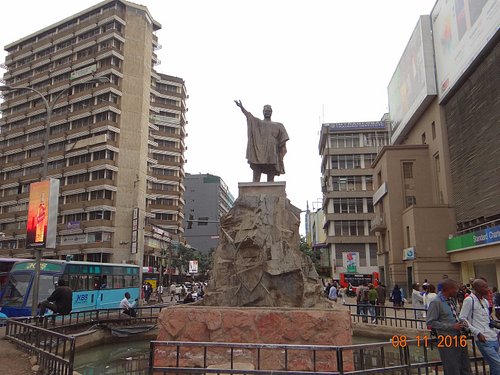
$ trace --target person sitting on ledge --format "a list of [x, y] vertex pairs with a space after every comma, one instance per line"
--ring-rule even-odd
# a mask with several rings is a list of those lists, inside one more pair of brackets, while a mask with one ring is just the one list
[[136, 317], [136, 312], [134, 308], [136, 304], [137, 300], [133, 303], [130, 303], [129, 300], [131, 297], [130, 293], [126, 292], [123, 299], [122, 299], [118, 308], [123, 309], [122, 313], [123, 313], [130, 316], [131, 317]]
[[45, 315], [47, 309], [50, 309], [53, 313], [58, 314], [66, 315], [70, 313], [72, 309], [72, 291], [70, 287], [66, 286], [66, 283], [64, 279], [60, 278], [57, 283], [57, 287], [53, 292], [47, 299], [43, 301], [38, 304], [39, 312], [39, 316], [42, 317]]

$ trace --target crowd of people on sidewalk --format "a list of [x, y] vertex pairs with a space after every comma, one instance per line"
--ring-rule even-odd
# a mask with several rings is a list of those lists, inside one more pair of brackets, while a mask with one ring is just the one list
[[[473, 336], [476, 345], [488, 365], [490, 375], [500, 375], [500, 294], [497, 287], [490, 288], [485, 277], [471, 278], [467, 284], [461, 284], [443, 275], [442, 281], [437, 283], [437, 287], [425, 280], [423, 284], [417, 283], [412, 284], [410, 299], [417, 319], [425, 319], [428, 328], [432, 335], [442, 339], [444, 344], [438, 347], [445, 375], [472, 375], [466, 342], [467, 336]], [[384, 318], [386, 297], [386, 287], [381, 283], [377, 282], [378, 286], [366, 282], [356, 288], [357, 315], [361, 315], [363, 323], [375, 323]], [[325, 293], [329, 300], [336, 302], [341, 298], [344, 305], [348, 288], [340, 286], [338, 282], [334, 281], [325, 285]], [[389, 299], [395, 309], [404, 308], [406, 300], [403, 288], [395, 284], [389, 295]]]

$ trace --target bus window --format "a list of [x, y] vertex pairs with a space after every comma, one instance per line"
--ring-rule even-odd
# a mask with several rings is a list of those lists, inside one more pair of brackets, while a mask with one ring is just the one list
[[[58, 277], [53, 275], [41, 274], [40, 276], [39, 293], [38, 297], [39, 301], [43, 301], [47, 299], [52, 293], [55, 290]], [[26, 302], [26, 306], [32, 306], [32, 301], [33, 295], [32, 297], [31, 288], [29, 296]]]
[[113, 282], [113, 288], [123, 288], [125, 284], [124, 280], [124, 276], [122, 275], [114, 275], [112, 276]]
[[108, 286], [107, 275], [103, 275], [102, 277], [101, 275], [101, 281], [100, 279], [101, 284], [100, 287], [101, 289], [105, 289], [109, 287]]
[[74, 291], [75, 291], [79, 290], [78, 277], [78, 275], [71, 274], [70, 276], [69, 274], [69, 287]]
[[101, 286], [101, 283], [100, 276], [91, 276], [92, 278], [92, 286], [91, 284], [92, 290], [99, 290]]

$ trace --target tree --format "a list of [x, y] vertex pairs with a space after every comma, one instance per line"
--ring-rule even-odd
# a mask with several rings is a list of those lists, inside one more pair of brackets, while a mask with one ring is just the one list
[[320, 265], [320, 257], [321, 255], [319, 251], [314, 251], [307, 242], [305, 236], [300, 236], [300, 239], [299, 250], [311, 259], [315, 267], [316, 271], [319, 271]]

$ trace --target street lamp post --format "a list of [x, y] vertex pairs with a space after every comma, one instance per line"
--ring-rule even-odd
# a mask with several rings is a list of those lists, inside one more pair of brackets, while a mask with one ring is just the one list
[[[0, 86], [0, 91], [5, 91], [28, 90], [35, 92], [43, 101], [46, 109], [46, 130], [44, 142], [43, 168], [42, 171], [42, 180], [47, 179], [48, 169], [48, 161], [50, 130], [51, 119], [54, 107], [57, 102], [62, 96], [65, 93], [71, 88], [78, 84], [91, 83], [106, 83], [110, 81], [107, 77], [97, 77], [83, 82], [79, 82], [75, 84], [72, 84], [60, 92], [50, 104], [45, 95], [35, 88], [26, 86], [9, 86], [11, 85]], [[40, 273], [41, 253], [41, 249], [37, 249], [35, 252], [35, 271], [33, 287], [32, 312], [32, 315], [35, 316], [37, 311], [39, 292]]]

